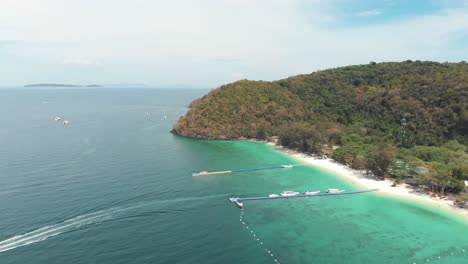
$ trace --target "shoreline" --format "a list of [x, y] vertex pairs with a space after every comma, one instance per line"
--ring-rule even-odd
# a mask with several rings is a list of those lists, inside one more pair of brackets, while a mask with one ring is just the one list
[[403, 183], [391, 188], [394, 182], [388, 179], [382, 180], [376, 180], [365, 175], [365, 172], [352, 169], [329, 158], [325, 159], [319, 159], [313, 156], [298, 152], [294, 150], [288, 149], [270, 142], [271, 143], [266, 143], [272, 146], [277, 150], [291, 157], [304, 163], [321, 169], [330, 172], [339, 177], [354, 185], [369, 189], [379, 189], [378, 193], [395, 198], [414, 201], [426, 204], [444, 210], [444, 211], [461, 217], [461, 220], [468, 224], [468, 210], [456, 207], [454, 205], [452, 200], [445, 200], [433, 197], [430, 196], [424, 193], [418, 192], [406, 184]]

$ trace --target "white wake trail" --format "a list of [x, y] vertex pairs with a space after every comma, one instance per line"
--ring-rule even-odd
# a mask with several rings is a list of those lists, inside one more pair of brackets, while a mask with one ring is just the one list
[[108, 210], [104, 210], [88, 214], [78, 216], [64, 221], [60, 223], [49, 226], [43, 227], [27, 233], [19, 235], [0, 241], [0, 252], [7, 251], [19, 247], [42, 241], [54, 236], [67, 232], [78, 229], [83, 226], [98, 223], [107, 220], [112, 219], [112, 215], [124, 209], [110, 209]]
[[108, 220], [117, 219], [127, 214], [128, 215], [131, 210], [139, 209], [145, 206], [151, 206], [163, 204], [199, 200], [211, 199], [226, 196], [224, 195], [209, 195], [211, 196], [193, 197], [173, 198], [154, 201], [148, 204], [148, 202], [144, 201], [142, 203], [131, 206], [121, 207], [115, 207], [91, 213], [80, 215], [49, 226], [44, 227], [0, 241], [0, 252], [4, 252], [10, 250], [20, 247], [46, 240], [51, 237], [59, 235], [63, 233], [80, 229], [82, 227], [93, 224], [98, 224]]

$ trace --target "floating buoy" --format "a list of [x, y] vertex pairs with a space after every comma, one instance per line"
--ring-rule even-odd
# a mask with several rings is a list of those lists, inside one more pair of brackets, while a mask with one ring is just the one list
[[240, 221], [247, 229], [250, 229], [250, 233], [252, 234], [255, 239], [259, 242], [259, 245], [262, 245], [262, 247], [272, 258], [272, 260], [276, 261], [274, 262], [279, 264], [279, 262], [276, 258], [275, 260], [273, 253], [268, 249], [263, 246], [263, 244], [263, 242], [258, 238], [254, 232], [255, 231], [249, 228], [249, 226], [245, 223], [247, 222], [243, 221], [242, 222], [243, 212], [241, 208]]

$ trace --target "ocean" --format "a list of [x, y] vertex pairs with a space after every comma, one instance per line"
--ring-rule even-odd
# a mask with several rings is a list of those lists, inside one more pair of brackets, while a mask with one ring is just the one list
[[[310, 166], [245, 172], [212, 176], [192, 177], [190, 173], [203, 170], [214, 171], [300, 163], [268, 145], [256, 142], [197, 140], [174, 136], [169, 132], [174, 124], [188, 109], [189, 102], [209, 92], [202, 89], [154, 89], [13, 88], [0, 90], [0, 263], [61, 263], [272, 263], [468, 263], [468, 222], [435, 207], [371, 193], [352, 195], [252, 201], [245, 201], [243, 211], [228, 201], [229, 197], [261, 196], [288, 190], [326, 189], [331, 188], [354, 190], [360, 189], [334, 175]], [[61, 121], [54, 121], [54, 116], [61, 116]]]

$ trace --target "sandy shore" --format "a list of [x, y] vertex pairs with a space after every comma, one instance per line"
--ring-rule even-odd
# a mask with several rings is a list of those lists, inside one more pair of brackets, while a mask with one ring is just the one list
[[468, 211], [454, 206], [452, 200], [445, 200], [433, 197], [430, 196], [424, 193], [418, 193], [406, 184], [401, 184], [394, 187], [390, 187], [394, 182], [390, 180], [376, 180], [365, 175], [365, 171], [357, 171], [338, 163], [331, 159], [319, 159], [315, 157], [284, 148], [280, 146], [275, 146], [275, 148], [304, 163], [333, 173], [338, 176], [339, 176], [356, 185], [366, 189], [379, 189], [379, 193], [405, 199], [410, 199], [416, 201], [423, 202], [457, 215], [462, 216], [463, 220], [468, 221]]

